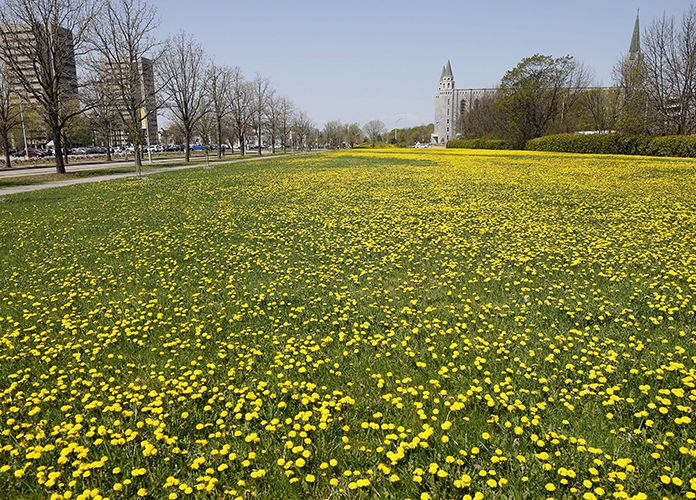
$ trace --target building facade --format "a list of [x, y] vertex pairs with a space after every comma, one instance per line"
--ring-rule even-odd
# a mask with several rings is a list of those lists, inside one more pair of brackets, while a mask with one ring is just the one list
[[[58, 27], [56, 31], [47, 32], [43, 27], [26, 25], [3, 25], [2, 30], [2, 43], [7, 43], [12, 60], [10, 66], [15, 74], [21, 73], [21, 79], [11, 74], [6, 76], [11, 84], [12, 93], [21, 97], [26, 101], [32, 104], [37, 101], [32, 90], [42, 95], [41, 86], [50, 84], [49, 75], [38, 75], [36, 71], [48, 66], [37, 62], [49, 58], [48, 50], [44, 45], [45, 40], [50, 38], [57, 52], [62, 56], [58, 58], [61, 64], [58, 70], [58, 82], [62, 88], [63, 96], [68, 99], [78, 99], [78, 85], [73, 36], [72, 32], [66, 28]], [[22, 84], [21, 80], [29, 84], [29, 88]]]

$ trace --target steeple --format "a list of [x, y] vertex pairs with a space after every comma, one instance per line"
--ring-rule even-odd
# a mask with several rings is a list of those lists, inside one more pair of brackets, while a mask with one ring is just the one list
[[629, 57], [632, 59], [636, 58], [640, 55], [641, 51], [640, 44], [640, 32], [639, 13], [638, 9], [633, 32], [630, 46], [629, 51]]
[[444, 65], [442, 68], [440, 79], [441, 82], [445, 76], [445, 73], [446, 69]]
[[447, 64], [444, 71], [445, 71], [444, 76], [446, 76], [450, 78], [453, 78], [453, 75], [450, 61], [448, 60]]

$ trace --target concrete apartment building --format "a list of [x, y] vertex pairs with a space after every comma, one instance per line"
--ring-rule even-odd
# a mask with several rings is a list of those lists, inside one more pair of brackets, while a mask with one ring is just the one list
[[[37, 89], [41, 88], [41, 81], [48, 81], [48, 76], [36, 73], [40, 66], [35, 62], [48, 56], [46, 48], [41, 46], [42, 42], [36, 36], [31, 26], [26, 25], [3, 26], [4, 38], [1, 43], [6, 43], [13, 48], [12, 52], [15, 56], [15, 65], [22, 73], [31, 86]], [[55, 38], [55, 42], [61, 51], [64, 51], [64, 56], [58, 59], [65, 62], [59, 70], [59, 81], [64, 90], [66, 97], [78, 99], [78, 83], [73, 38], [72, 32], [65, 28], [59, 27]], [[27, 89], [11, 75], [7, 75], [12, 87], [12, 91], [32, 105], [36, 100], [32, 93]]]
[[[35, 147], [41, 147], [51, 143], [50, 134], [37, 112], [40, 107], [35, 94], [44, 95], [43, 89], [54, 81], [54, 74], [57, 74], [61, 97], [68, 102], [72, 101], [79, 105], [78, 83], [73, 35], [70, 30], [62, 27], [56, 28], [55, 33], [45, 33], [44, 27], [24, 24], [0, 26], [0, 43], [5, 44], [4, 56], [11, 56], [11, 60], [2, 65], [5, 71], [4, 77], [9, 84], [12, 98], [17, 100], [22, 109], [22, 125], [26, 135], [26, 144]], [[47, 38], [55, 46], [59, 56], [52, 60], [61, 62], [55, 73], [47, 74], [44, 68], [52, 66], [45, 63], [50, 55], [46, 47]], [[13, 136], [11, 140], [15, 148], [24, 147]]]

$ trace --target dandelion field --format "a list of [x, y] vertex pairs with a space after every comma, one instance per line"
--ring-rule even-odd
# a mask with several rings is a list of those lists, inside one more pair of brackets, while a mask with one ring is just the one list
[[696, 498], [696, 168], [691, 160], [452, 150], [407, 151], [394, 149], [307, 155], [159, 175], [145, 182], [118, 181], [56, 189], [6, 198], [0, 205], [0, 498], [417, 498]]

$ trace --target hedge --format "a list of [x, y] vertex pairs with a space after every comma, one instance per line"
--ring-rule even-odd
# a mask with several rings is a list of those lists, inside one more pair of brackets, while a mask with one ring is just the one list
[[498, 150], [507, 149], [511, 149], [511, 145], [504, 140], [499, 139], [481, 138], [476, 138], [474, 139], [455, 139], [447, 142], [447, 148], [483, 149], [494, 149]]
[[696, 157], [696, 135], [682, 136], [664, 136], [660, 137], [640, 136], [633, 136], [618, 134], [556, 134], [533, 139], [527, 142], [526, 150], [600, 154], [615, 154], [661, 156]]

